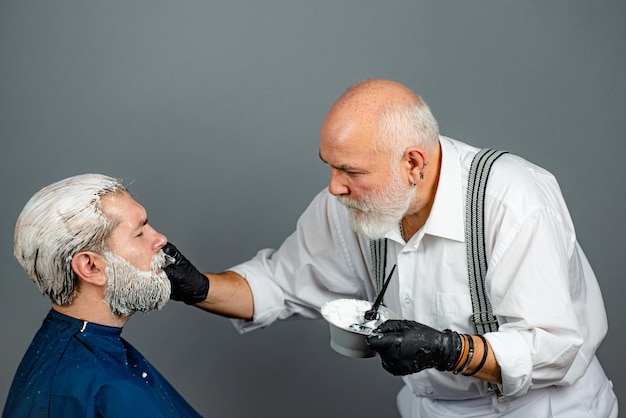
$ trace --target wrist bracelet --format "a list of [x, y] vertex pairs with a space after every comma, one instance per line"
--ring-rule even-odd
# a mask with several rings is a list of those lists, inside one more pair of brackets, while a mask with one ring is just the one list
[[476, 369], [470, 373], [466, 374], [463, 375], [467, 376], [472, 376], [482, 369], [486, 362], [488, 355], [488, 343], [486, 339], [481, 335], [478, 335], [481, 340], [483, 341], [484, 349], [482, 360]]
[[464, 334], [459, 334], [459, 335], [461, 342], [461, 353], [457, 361], [454, 365], [450, 370], [453, 371], [460, 369], [466, 359], [468, 347], [468, 343], [465, 342], [468, 335]]
[[471, 335], [468, 335], [468, 342], [469, 347], [467, 359], [463, 365], [461, 369], [453, 372], [455, 374], [461, 373], [462, 374], [468, 367], [472, 360], [474, 352], [474, 346], [473, 339]]

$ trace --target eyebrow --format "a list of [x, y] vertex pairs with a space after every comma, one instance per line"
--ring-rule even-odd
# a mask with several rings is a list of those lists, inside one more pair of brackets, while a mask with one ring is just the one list
[[148, 218], [146, 217], [138, 223], [137, 227], [134, 229], [140, 229], [146, 225], [148, 224]]
[[321, 161], [335, 169], [341, 171], [360, 171], [359, 169], [350, 165], [344, 164], [337, 166], [335, 166], [327, 162], [321, 155], [321, 151], [322, 150], [318, 151], [318, 155]]

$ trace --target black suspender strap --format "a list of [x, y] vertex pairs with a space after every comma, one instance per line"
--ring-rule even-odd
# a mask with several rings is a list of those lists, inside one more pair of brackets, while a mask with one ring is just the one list
[[478, 334], [498, 331], [498, 322], [493, 314], [491, 304], [485, 290], [485, 279], [487, 272], [487, 265], [485, 253], [484, 226], [484, 199], [486, 185], [490, 169], [495, 160], [507, 152], [505, 151], [484, 149], [477, 153], [472, 162], [470, 170], [468, 182], [466, 212], [466, 235], [469, 281], [473, 311], [472, 320]]
[[387, 250], [386, 252], [387, 242], [386, 238], [380, 238], [382, 239], [370, 240], [370, 253], [372, 262], [375, 281], [375, 286], [376, 294], [378, 294], [382, 288], [383, 283], [385, 276]]

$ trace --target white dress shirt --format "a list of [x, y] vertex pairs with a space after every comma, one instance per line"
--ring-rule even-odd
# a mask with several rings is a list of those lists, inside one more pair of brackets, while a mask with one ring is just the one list
[[[510, 400], [541, 388], [570, 385], [584, 374], [607, 330], [605, 308], [596, 278], [576, 239], [574, 227], [557, 182], [549, 172], [515, 155], [506, 154], [494, 163], [486, 188], [484, 220], [488, 269], [486, 288], [500, 326], [498, 332], [485, 334], [502, 369], [502, 393]], [[350, 230], [347, 210], [326, 189], [317, 195], [299, 219], [296, 230], [277, 250], [263, 249], [251, 260], [231, 269], [247, 279], [254, 295], [254, 321], [233, 321], [241, 332], [267, 326], [276, 320], [293, 317], [318, 318], [320, 307], [327, 301], [340, 298], [374, 299], [375, 293], [368, 239]], [[441, 136], [442, 162], [439, 183], [430, 215], [425, 224], [407, 243], [403, 240], [397, 227], [387, 233], [387, 273], [394, 264], [398, 265], [385, 296], [384, 304], [404, 318], [417, 321], [440, 330], [448, 328], [461, 333], [475, 333], [470, 318], [472, 310], [468, 279], [465, 233], [465, 202], [470, 163], [478, 148]], [[479, 398], [489, 394], [487, 381], [429, 369], [403, 378], [410, 391], [420, 399], [455, 400]], [[592, 388], [589, 397], [593, 399], [598, 388]]]

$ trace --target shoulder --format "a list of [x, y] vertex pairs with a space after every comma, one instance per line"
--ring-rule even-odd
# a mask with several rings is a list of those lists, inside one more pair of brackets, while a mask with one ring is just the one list
[[551, 172], [517, 155], [507, 152], [494, 163], [487, 184], [487, 194], [493, 199], [500, 201], [510, 201], [515, 204], [534, 205], [541, 207], [552, 205], [563, 199], [560, 187], [556, 178]]
[[[502, 150], [506, 152], [494, 162], [489, 173], [485, 194], [486, 199], [512, 205], [516, 207], [524, 207], [526, 211], [530, 206], [542, 207], [546, 205], [561, 204], [562, 194], [557, 180], [553, 174], [546, 169], [535, 164], [516, 154]], [[445, 158], [458, 159], [460, 166], [460, 174], [463, 186], [466, 187], [469, 180], [470, 170], [474, 158], [481, 149], [457, 140], [442, 136], [440, 140]]]
[[557, 180], [553, 174], [547, 170], [534, 164], [519, 156], [510, 153], [502, 156], [494, 164], [487, 183], [485, 194], [485, 218], [488, 225], [485, 231], [516, 234], [522, 229], [545, 228], [550, 225], [550, 230], [559, 231], [559, 235], [571, 245], [575, 237], [575, 229], [566, 203]]
[[[525, 219], [542, 214], [550, 217], [559, 222], [563, 222], [573, 229], [568, 209], [556, 177], [547, 169], [539, 166], [520, 156], [510, 152], [506, 152], [494, 162], [489, 173], [485, 191], [485, 217], [495, 222], [504, 217], [517, 223], [521, 223]], [[466, 188], [469, 181], [470, 169], [473, 160], [480, 149], [450, 138], [442, 137], [441, 140], [450, 155], [457, 154], [461, 167], [461, 175], [464, 188]]]

